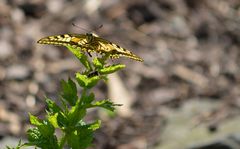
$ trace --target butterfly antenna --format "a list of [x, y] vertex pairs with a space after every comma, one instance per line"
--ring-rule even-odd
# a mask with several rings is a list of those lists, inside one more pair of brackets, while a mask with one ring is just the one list
[[99, 30], [99, 29], [103, 27], [103, 25], [102, 24], [97, 27], [95, 27], [95, 29], [91, 31], [79, 26], [74, 23], [72, 23], [73, 26], [85, 31], [91, 33], [91, 32], [95, 32]]
[[84, 28], [79, 26], [74, 23], [72, 23], [73, 26], [78, 28], [87, 32], [91, 32], [90, 31]]
[[93, 30], [96, 31], [102, 28], [104, 26], [102, 24], [100, 25], [96, 28]]
[[101, 28], [104, 26], [102, 24], [100, 25], [99, 26], [94, 28], [95, 29], [91, 31], [93, 32], [96, 32]]

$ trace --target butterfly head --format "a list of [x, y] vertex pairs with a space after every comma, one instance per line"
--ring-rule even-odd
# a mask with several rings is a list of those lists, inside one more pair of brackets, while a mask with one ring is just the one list
[[94, 39], [94, 37], [98, 37], [98, 35], [93, 33], [86, 33], [86, 39], [89, 43], [93, 41]]
[[89, 42], [93, 41], [93, 37], [92, 33], [86, 33], [86, 38], [87, 42], [91, 43]]

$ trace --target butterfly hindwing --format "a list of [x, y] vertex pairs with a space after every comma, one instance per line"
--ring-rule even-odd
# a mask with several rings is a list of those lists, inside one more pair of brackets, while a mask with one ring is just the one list
[[130, 51], [124, 48], [120, 47], [120, 46], [109, 41], [99, 37], [96, 37], [96, 39], [98, 42], [100, 46], [102, 52], [103, 50], [105, 53], [109, 53], [111, 58], [119, 58], [121, 56], [130, 58], [134, 60], [141, 61], [142, 63], [143, 59], [134, 54]]

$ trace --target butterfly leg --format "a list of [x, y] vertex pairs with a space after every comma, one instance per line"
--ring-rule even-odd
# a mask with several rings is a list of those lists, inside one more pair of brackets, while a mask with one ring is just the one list
[[92, 57], [91, 53], [89, 52], [87, 52], [90, 57]]

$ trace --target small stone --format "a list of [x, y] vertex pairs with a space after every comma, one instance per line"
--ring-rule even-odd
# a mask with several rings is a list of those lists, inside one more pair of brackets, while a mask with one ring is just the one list
[[4, 39], [8, 41], [12, 39], [12, 37], [16, 35], [16, 33], [14, 33], [13, 29], [9, 26], [2, 26], [0, 29], [0, 35], [1, 39]]
[[36, 106], [36, 100], [35, 96], [31, 95], [28, 95], [25, 100], [26, 100], [26, 104], [27, 106], [32, 108]]
[[6, 69], [5, 68], [0, 66], [0, 81], [4, 80], [6, 76]]
[[25, 20], [26, 19], [25, 16], [24, 12], [20, 9], [17, 8], [11, 11], [11, 17], [13, 22], [19, 24], [23, 23]]
[[61, 55], [60, 51], [58, 51], [60, 50], [54, 47], [50, 47], [52, 48], [50, 49], [43, 54], [47, 57], [45, 58], [47, 58], [51, 60], [55, 60], [55, 61], [60, 59]]
[[35, 18], [40, 18], [45, 13], [46, 9], [46, 7], [44, 3], [37, 3], [25, 2], [27, 3], [22, 3], [24, 4], [20, 5], [20, 9], [22, 9], [22, 10], [25, 14], [25, 16], [27, 16]]
[[28, 91], [32, 94], [34, 95], [38, 93], [37, 92], [39, 91], [39, 85], [35, 82], [31, 82], [28, 87]]
[[18, 65], [9, 66], [11, 67], [7, 68], [7, 72], [6, 77], [8, 79], [14, 79], [21, 80], [25, 79], [30, 76], [30, 69], [24, 65], [22, 65], [16, 64]]
[[11, 44], [10, 45], [8, 41], [1, 40], [0, 43], [0, 50], [1, 48], [0, 53], [0, 59], [3, 60], [7, 58], [13, 54], [13, 48]]
[[52, 13], [59, 13], [63, 10], [64, 2], [63, 0], [50, 0], [52, 1], [47, 1], [47, 6], [48, 10]]

